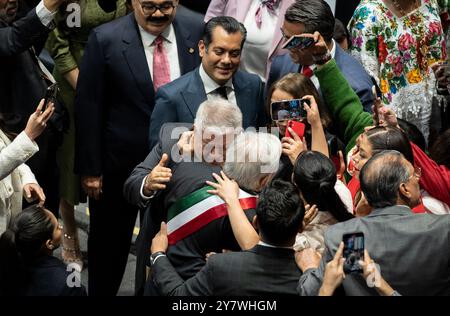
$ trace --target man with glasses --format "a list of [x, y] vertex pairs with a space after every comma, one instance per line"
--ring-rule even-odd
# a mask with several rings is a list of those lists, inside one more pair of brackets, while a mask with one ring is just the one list
[[89, 196], [90, 218], [90, 228], [88, 244], [89, 276], [89, 295], [115, 295], [119, 288], [126, 265], [134, 226], [138, 209], [125, 201], [122, 192], [123, 185], [129, 174], [138, 163], [144, 160], [150, 150], [148, 143], [148, 135], [150, 116], [154, 107], [156, 90], [163, 85], [194, 69], [199, 63], [197, 44], [203, 31], [202, 16], [178, 5], [179, 0], [132, 0], [134, 12], [124, 17], [98, 27], [91, 32], [80, 69], [75, 106], [76, 145], [75, 170], [82, 178], [82, 186]]
[[[286, 43], [292, 36], [307, 33], [312, 34], [317, 31], [323, 36], [327, 44], [331, 57], [335, 59], [338, 66], [349, 83], [360, 99], [364, 107], [365, 111], [370, 112], [374, 101], [374, 97], [372, 91], [372, 81], [370, 77], [358, 61], [348, 54], [333, 40], [335, 20], [330, 7], [324, 0], [310, 1], [303, 1], [297, 0], [286, 10], [284, 23], [280, 30]], [[314, 59], [317, 57], [311, 55], [310, 50], [288, 46], [289, 50], [289, 54], [275, 57], [271, 66], [266, 87], [269, 89], [273, 83], [289, 73], [294, 73], [298, 72], [310, 78], [319, 91], [320, 87], [317, 77], [314, 74], [314, 69], [319, 61]]]
[[[300, 295], [316, 295], [322, 282], [325, 265], [333, 258], [345, 233], [363, 232], [365, 248], [373, 260], [379, 264], [381, 273], [390, 286], [403, 295], [411, 296], [428, 295], [450, 295], [450, 268], [449, 264], [450, 254], [449, 240], [450, 236], [450, 215], [415, 214], [410, 210], [420, 203], [420, 194], [419, 181], [421, 174], [420, 169], [416, 168], [397, 151], [386, 150], [373, 156], [360, 171], [361, 188], [369, 204], [374, 210], [367, 216], [353, 219], [331, 226], [325, 233], [326, 250], [321, 262], [313, 260], [301, 267], [304, 273], [300, 279], [299, 286]], [[359, 272], [346, 275], [343, 285], [346, 295], [358, 296], [369, 295], [378, 295], [375, 288], [380, 285], [375, 277], [366, 280]]]

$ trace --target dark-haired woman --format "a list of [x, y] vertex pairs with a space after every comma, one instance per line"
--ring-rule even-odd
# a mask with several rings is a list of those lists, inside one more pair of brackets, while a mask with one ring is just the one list
[[14, 296], [18, 295], [27, 296], [85, 296], [86, 292], [80, 281], [78, 271], [72, 273], [66, 271], [65, 265], [58, 259], [52, 256], [53, 252], [61, 244], [62, 229], [54, 215], [49, 211], [38, 205], [34, 205], [25, 209], [13, 218], [7, 231], [1, 235], [0, 240], [0, 282], [0, 296]]
[[[381, 126], [365, 131], [368, 127], [374, 125], [371, 114], [364, 112], [361, 103], [336, 65], [335, 60], [331, 59], [323, 65], [316, 68], [315, 73], [319, 80], [324, 98], [335, 122], [339, 123], [339, 128], [346, 144], [346, 152], [351, 152], [352, 159], [355, 163], [355, 174], [348, 187], [352, 193], [356, 214], [371, 212], [364, 203], [365, 199], [360, 194], [358, 178], [358, 171], [371, 156], [382, 150], [396, 150], [400, 152], [411, 162], [423, 172], [420, 183], [422, 189], [435, 198], [427, 197], [423, 202], [433, 201], [415, 208], [415, 212], [427, 212], [439, 214], [445, 213], [450, 202], [450, 183], [448, 174], [441, 174], [439, 167], [419, 148], [408, 140], [406, 136], [400, 129], [391, 127]], [[318, 43], [312, 48], [316, 54], [326, 52], [326, 47], [319, 33], [314, 35]], [[393, 115], [392, 111], [384, 109], [386, 115]], [[352, 149], [356, 146], [356, 150]]]
[[60, 210], [65, 229], [64, 233], [62, 254], [63, 260], [68, 264], [74, 261], [82, 267], [83, 263], [78, 241], [76, 224], [74, 216], [74, 206], [85, 199], [80, 190], [80, 179], [74, 173], [75, 130], [73, 121], [75, 92], [80, 65], [89, 34], [93, 28], [125, 15], [127, 11], [125, 0], [72, 0], [61, 6], [56, 16], [57, 26], [50, 34], [47, 42], [46, 47], [55, 62], [54, 76], [59, 85], [62, 98], [69, 111], [71, 122], [58, 153], [58, 160], [61, 174], [59, 189], [61, 198], [60, 203]]
[[301, 196], [305, 204], [314, 205], [318, 208], [317, 215], [303, 228], [303, 232], [298, 234], [295, 242], [294, 249], [299, 251], [310, 247], [321, 253], [325, 250], [324, 239], [324, 232], [328, 226], [354, 218], [351, 212], [342, 201], [335, 188], [337, 180], [336, 173], [336, 169], [332, 161], [322, 153], [313, 151], [305, 151], [300, 154], [295, 163], [292, 179], [299, 190]]

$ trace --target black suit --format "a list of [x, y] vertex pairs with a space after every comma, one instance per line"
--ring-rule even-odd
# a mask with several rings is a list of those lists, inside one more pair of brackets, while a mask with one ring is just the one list
[[[149, 121], [154, 105], [154, 89], [137, 23], [132, 13], [126, 16], [96, 28], [91, 32], [80, 68], [75, 105], [76, 142], [75, 170], [79, 175], [103, 176], [103, 192], [100, 200], [90, 200], [91, 217], [88, 247], [89, 269], [89, 293], [93, 295], [115, 295], [119, 287], [126, 264], [134, 225], [138, 209], [123, 198], [122, 190], [124, 182], [133, 168], [146, 157], [149, 151], [148, 140]], [[197, 44], [203, 31], [203, 23], [200, 16], [180, 6], [173, 22], [177, 43], [181, 74], [193, 70], [199, 63]]]
[[160, 291], [165, 295], [185, 296], [189, 295], [202, 296], [212, 295], [221, 296], [245, 296], [286, 294], [291, 295], [297, 295], [296, 286], [301, 273], [295, 262], [293, 249], [273, 248], [258, 245], [247, 251], [218, 254], [211, 256], [204, 267], [191, 279], [184, 281], [175, 271], [167, 257], [159, 257], [152, 268], [152, 275], [155, 283]]
[[[10, 25], [0, 19], [0, 111], [4, 117], [9, 130], [18, 133], [24, 129], [29, 117], [35, 110], [39, 102], [44, 96], [48, 83], [43, 77], [32, 48], [36, 44], [45, 41], [50, 29], [43, 25], [37, 15], [34, 8], [23, 18]], [[40, 150], [27, 162], [45, 192], [47, 199], [46, 204], [49, 209], [55, 212], [59, 209], [58, 186], [58, 174], [56, 166], [56, 152], [58, 145], [57, 139], [61, 136], [50, 123], [49, 126], [40, 137], [36, 140]]]

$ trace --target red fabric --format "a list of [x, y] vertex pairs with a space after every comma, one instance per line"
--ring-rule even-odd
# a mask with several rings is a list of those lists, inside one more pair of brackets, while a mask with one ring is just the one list
[[309, 78], [311, 78], [313, 75], [314, 74], [312, 69], [308, 66], [303, 66], [302, 69], [301, 73], [305, 76]]
[[157, 91], [159, 87], [166, 84], [170, 82], [170, 67], [168, 59], [168, 56], [163, 44], [164, 39], [160, 34], [154, 41], [155, 46], [153, 56], [153, 79], [152, 77], [153, 82], [154, 90]]
[[450, 170], [446, 167], [437, 165], [437, 163], [427, 156], [418, 146], [413, 143], [411, 143], [412, 148], [416, 167], [421, 168], [422, 174], [419, 183], [421, 188], [428, 192], [431, 196], [449, 205], [450, 205]]

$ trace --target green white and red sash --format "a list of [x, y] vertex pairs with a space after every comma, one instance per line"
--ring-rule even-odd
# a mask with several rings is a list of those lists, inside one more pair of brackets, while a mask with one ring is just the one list
[[[215, 188], [206, 186], [180, 199], [169, 209], [167, 223], [169, 245], [172, 245], [190, 235], [214, 220], [228, 215], [227, 207], [223, 200], [217, 196], [206, 192]], [[239, 200], [243, 210], [256, 209], [257, 197], [242, 190], [239, 191]]]

